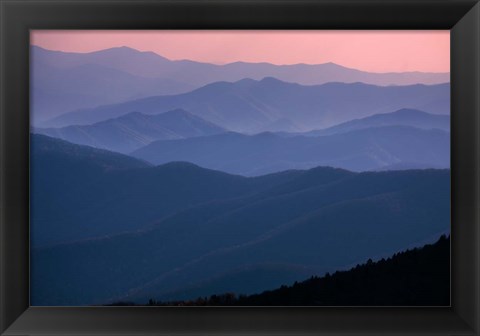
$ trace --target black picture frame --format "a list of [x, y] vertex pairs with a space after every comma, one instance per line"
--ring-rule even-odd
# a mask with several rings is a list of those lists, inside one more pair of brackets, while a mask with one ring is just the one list
[[[0, 0], [1, 45], [0, 82], [0, 290], [0, 334], [5, 335], [215, 335], [223, 334], [248, 335], [349, 335], [360, 334], [405, 335], [480, 335], [480, 270], [479, 259], [480, 227], [479, 171], [480, 147], [480, 5], [477, 0], [269, 0], [250, 1], [230, 0], [166, 1], [158, 0], [82, 0]], [[65, 308], [29, 307], [29, 29], [217, 29], [451, 29], [452, 225], [452, 307], [424, 308], [350, 308], [314, 307], [310, 308], [262, 307], [105, 307]]]

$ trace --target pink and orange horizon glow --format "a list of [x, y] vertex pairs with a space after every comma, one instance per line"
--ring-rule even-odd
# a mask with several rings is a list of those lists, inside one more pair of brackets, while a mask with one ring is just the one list
[[435, 31], [327, 31], [244, 31], [204, 31], [158, 30], [154, 31], [64, 30], [32, 30], [31, 35], [31, 44], [47, 49], [68, 52], [89, 52], [116, 47], [125, 46], [141, 51], [151, 51], [172, 60], [188, 59], [195, 61], [219, 64], [224, 64], [238, 61], [249, 62], [266, 62], [279, 65], [303, 63], [316, 64], [331, 62], [347, 67], [372, 72], [407, 72], [411, 71], [432, 72], [450, 72], [450, 34], [449, 30]]

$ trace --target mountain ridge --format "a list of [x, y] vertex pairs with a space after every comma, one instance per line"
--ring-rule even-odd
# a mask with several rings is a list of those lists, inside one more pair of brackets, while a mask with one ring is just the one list
[[132, 112], [113, 118], [102, 121], [89, 125], [75, 125], [58, 128], [35, 128], [34, 132], [47, 135], [65, 140], [74, 143], [92, 146], [126, 154], [157, 140], [178, 139], [218, 134], [226, 131], [226, 130], [186, 111], [182, 109], [177, 109], [158, 114], [146, 114], [139, 112]]
[[[258, 63], [236, 62], [224, 65], [219, 65], [183, 60], [171, 61], [152, 52], [141, 52], [121, 47], [89, 53], [69, 53], [52, 51], [31, 45], [32, 91], [32, 122], [36, 127], [57, 126], [52, 124], [48, 125], [46, 121], [71, 111], [127, 101], [134, 99], [157, 95], [167, 95], [184, 93], [211, 83], [221, 81], [234, 82], [246, 78], [261, 79], [265, 77], [274, 77], [289, 82], [299, 83], [305, 85], [315, 85], [331, 82], [361, 82], [378, 85], [409, 85], [417, 83], [434, 84], [449, 82], [449, 73], [369, 73], [328, 63], [316, 65], [274, 65], [266, 63]], [[84, 66], [89, 71], [81, 71], [77, 66]]]
[[450, 117], [447, 115], [441, 115], [429, 113], [420, 110], [403, 108], [399, 110], [387, 113], [376, 114], [371, 116], [359, 119], [354, 119], [331, 127], [326, 129], [319, 130], [315, 130], [302, 134], [312, 136], [329, 135], [348, 132], [354, 130], [362, 129], [370, 127], [393, 126], [410, 126], [425, 129], [432, 129], [436, 128], [450, 132]]
[[76, 144], [42, 135], [31, 134], [31, 162], [32, 166], [31, 183], [32, 195], [42, 195], [31, 201], [32, 217], [32, 243], [34, 247], [116, 233], [125, 231], [141, 229], [168, 215], [186, 207], [216, 199], [226, 199], [259, 191], [287, 180], [300, 172], [291, 172], [250, 179], [200, 167], [188, 162], [173, 162], [160, 166], [154, 166], [140, 160], [121, 154]]
[[385, 75], [386, 74], [448, 74], [448, 72], [426, 72], [418, 71], [396, 72], [373, 72], [352, 68], [332, 62], [318, 63], [303, 63], [281, 64], [277, 64], [266, 62], [257, 62], [235, 61], [222, 64], [218, 64], [196, 61], [185, 59], [173, 60], [155, 52], [151, 51], [142, 51], [126, 46], [115, 47], [88, 52], [69, 52], [57, 50], [52, 50], [42, 47], [33, 44], [31, 47], [45, 53], [56, 53], [70, 55], [98, 55], [111, 53], [117, 51], [132, 54], [139, 54], [152, 56], [153, 55], [159, 59], [165, 61], [182, 63], [186, 62], [200, 64], [212, 65], [220, 67], [228, 67], [236, 65], [266, 65], [286, 68], [294, 66], [308, 67], [315, 66], [329, 66], [371, 74]]
[[438, 168], [449, 167], [450, 157], [449, 148], [450, 138], [449, 133], [437, 129], [425, 130], [407, 126], [385, 126], [355, 130], [345, 133], [314, 137], [301, 135], [288, 137], [269, 132], [252, 135], [245, 135], [234, 132], [229, 132], [211, 136], [189, 139], [156, 141], [131, 153], [131, 156], [145, 160], [153, 164], [159, 164], [171, 161], [188, 161], [203, 167], [248, 176], [262, 175], [289, 169], [308, 169], [317, 166], [330, 166], [354, 171], [377, 170], [389, 165], [404, 162]]
[[[328, 273], [322, 276], [312, 276], [308, 279], [286, 285], [260, 293], [249, 296], [235, 293], [228, 289], [210, 296], [196, 295], [198, 288], [192, 288], [188, 299], [183, 301], [163, 302], [155, 298], [141, 304], [133, 302], [117, 302], [109, 305], [118, 306], [128, 305], [163, 306], [341, 306], [375, 305], [428, 306], [448, 306], [450, 302], [449, 291], [450, 286], [449, 249], [450, 238], [442, 235], [436, 242], [400, 252], [377, 261], [370, 259], [347, 270], [339, 270], [332, 274]], [[345, 286], [352, 278], [356, 279], [353, 286]], [[437, 283], [440, 277], [442, 283]], [[242, 278], [241, 272], [237, 277]], [[390, 290], [393, 286], [397, 290]]]
[[154, 96], [121, 103], [74, 111], [62, 115], [49, 121], [52, 126], [89, 124], [122, 115], [134, 111], [150, 114], [181, 108], [221, 127], [239, 132], [256, 133], [269, 130], [267, 126], [282, 119], [299, 127], [304, 131], [332, 126], [339, 123], [380, 113], [384, 113], [403, 108], [413, 108], [436, 114], [449, 114], [449, 84], [397, 86], [384, 87], [361, 83], [329, 83], [309, 86], [286, 82], [271, 78], [263, 80], [243, 80], [235, 82], [215, 82], [186, 93], [175, 95]]
[[[274, 256], [284, 262], [287, 256], [310, 264], [314, 255], [326, 257], [318, 246], [332, 247], [325, 239], [333, 232], [343, 235], [344, 230], [355, 232], [363, 243], [355, 247], [356, 253], [373, 254], [367, 251], [408, 245], [407, 241], [420, 239], [447, 228], [449, 222], [440, 220], [448, 207], [439, 205], [448, 202], [449, 172], [436, 170], [370, 173], [352, 173], [339, 171], [336, 177], [330, 175], [331, 169], [318, 169], [314, 171], [294, 172], [286, 177], [276, 174], [279, 181], [256, 193], [199, 204], [163, 218], [145, 232], [132, 232], [91, 241], [87, 241], [35, 250], [33, 260], [33, 272], [41, 272], [42, 282], [34, 284], [32, 301], [40, 302], [62, 303], [62, 296], [85, 300], [97, 298], [89, 303], [105, 301], [108, 297], [118, 297], [160, 276], [164, 280], [152, 282], [153, 287], [145, 287], [146, 291], [137, 292], [132, 298], [158, 294], [157, 289], [171, 290], [186, 283], [182, 279], [204, 280], [203, 274], [212, 276], [217, 274], [209, 269], [228, 270], [225, 266], [240, 267], [248, 260], [251, 264], [268, 260]], [[351, 256], [345, 255], [339, 247], [329, 254], [332, 259], [321, 268], [328, 271], [329, 265], [352, 264]], [[63, 270], [61, 278], [53, 278], [46, 273], [50, 268], [49, 264]], [[307, 181], [295, 183], [312, 172], [320, 178], [315, 186]], [[94, 284], [82, 274], [85, 267], [98, 275]], [[155, 269], [142, 267], [138, 260], [157, 265]], [[71, 268], [65, 262], [73, 259], [81, 261]], [[121, 251], [125, 252], [120, 259], [107, 257]], [[433, 190], [437, 196], [434, 200], [424, 194]], [[177, 269], [186, 263], [176, 277], [177, 272], [167, 276], [172, 269]], [[208, 256], [199, 263], [190, 263], [204, 254]], [[129, 277], [120, 271], [126, 267], [131, 270]], [[317, 233], [304, 236], [303, 230], [313, 230]], [[408, 211], [409, 225], [401, 225], [405, 218]], [[341, 225], [334, 232], [332, 219]], [[63, 283], [69, 283], [69, 294], [65, 293]], [[59, 290], [51, 294], [43, 285]], [[39, 285], [42, 289], [43, 299], [37, 296]], [[239, 244], [238, 248], [222, 251], [222, 247], [234, 247]], [[327, 172], [330, 176], [322, 182], [321, 176]], [[75, 288], [82, 289], [82, 296], [77, 296]], [[177, 170], [176, 163], [166, 169]], [[95, 259], [91, 257], [88, 251], [95, 251]], [[302, 255], [309, 255], [314, 251], [318, 251], [306, 259]], [[242, 177], [239, 181], [253, 181]], [[395, 236], [393, 245], [389, 237]], [[379, 234], [385, 239], [375, 239]], [[391, 222], [387, 227], [381, 223]], [[362, 199], [362, 205], [355, 199]], [[88, 295], [84, 288], [90, 288]], [[369, 230], [374, 227], [381, 231]], [[285, 239], [291, 243], [287, 247]], [[99, 292], [104, 294], [102, 301]], [[383, 194], [391, 195], [386, 199]], [[417, 228], [413, 233], [412, 225]], [[375, 212], [379, 217], [372, 217]]]

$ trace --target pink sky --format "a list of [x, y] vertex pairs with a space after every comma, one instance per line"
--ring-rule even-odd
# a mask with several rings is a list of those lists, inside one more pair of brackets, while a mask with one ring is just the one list
[[33, 30], [31, 34], [31, 43], [47, 49], [76, 52], [88, 52], [120, 46], [126, 46], [142, 51], [151, 51], [173, 60], [188, 59], [203, 62], [222, 64], [238, 61], [253, 62], [267, 62], [275, 64], [292, 64], [299, 63], [316, 64], [332, 62], [348, 67], [373, 72], [402, 72], [407, 71], [450, 72], [450, 34], [449, 30], [435, 31], [301, 31], [213, 31], [189, 31], [159, 30], [155, 31], [61, 30]]

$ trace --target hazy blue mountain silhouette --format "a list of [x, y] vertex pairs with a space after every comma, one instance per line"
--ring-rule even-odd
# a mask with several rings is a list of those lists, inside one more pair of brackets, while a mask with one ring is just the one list
[[92, 64], [119, 70], [138, 76], [149, 78], [155, 78], [164, 73], [171, 65], [176, 63], [153, 52], [143, 52], [127, 47], [116, 47], [92, 52], [84, 53], [66, 52], [50, 50], [36, 46], [31, 46], [32, 59], [36, 62], [62, 69], [72, 68], [87, 64]]
[[174, 161], [188, 161], [203, 167], [248, 176], [256, 176], [291, 169], [306, 169], [318, 166], [331, 166], [356, 171], [376, 170], [382, 167], [404, 162], [432, 167], [448, 168], [450, 160], [450, 134], [440, 130], [425, 130], [404, 126], [384, 126], [357, 130], [346, 133], [315, 137], [297, 136], [287, 137], [271, 133], [263, 133], [251, 136], [234, 133], [228, 133], [205, 137], [177, 140], [157, 141], [135, 151], [131, 155], [156, 165]]
[[[47, 163], [49, 159], [61, 161], [61, 165], [57, 166], [52, 162], [51, 171], [56, 168], [65, 172], [68, 171], [67, 167], [78, 167], [78, 170], [85, 172], [90, 171], [99, 172], [119, 170], [124, 170], [151, 167], [149, 163], [129, 156], [101, 149], [85, 146], [76, 145], [66, 141], [39, 134], [30, 134], [31, 148], [32, 172], [41, 168], [40, 164]], [[72, 180], [65, 180], [65, 182], [76, 182]]]
[[155, 115], [148, 115], [137, 112], [129, 113], [120, 117], [96, 123], [92, 125], [76, 125], [59, 128], [37, 128], [34, 132], [62, 139], [73, 143], [86, 145], [118, 152], [123, 153], [128, 153], [157, 140], [178, 139], [193, 137], [212, 135], [225, 132], [226, 130], [189, 113], [180, 109], [175, 110]]
[[225, 199], [259, 191], [289, 179], [292, 172], [254, 179], [249, 179], [220, 172], [202, 169], [188, 163], [172, 163], [158, 167], [151, 167], [148, 163], [123, 155], [85, 146], [71, 144], [65, 141], [33, 134], [31, 140], [31, 191], [34, 196], [31, 203], [32, 219], [32, 246], [40, 246], [108, 235], [128, 230], [137, 230], [175, 212], [190, 206], [215, 199]]
[[394, 112], [378, 114], [364, 118], [352, 120], [326, 129], [310, 131], [302, 134], [311, 136], [328, 135], [343, 133], [351, 131], [373, 127], [390, 126], [396, 126], [400, 125], [405, 126], [409, 126], [424, 129], [439, 129], [450, 132], [450, 119], [449, 115], [438, 115], [412, 109], [402, 109]]
[[244, 78], [260, 79], [271, 76], [287, 81], [308, 85], [321, 84], [329, 82], [361, 82], [378, 85], [407, 85], [420, 83], [427, 84], [435, 84], [449, 82], [449, 73], [426, 73], [416, 72], [394, 73], [370, 73], [348, 68], [332, 63], [314, 65], [300, 64], [279, 66], [267, 63], [251, 63], [239, 62], [223, 65], [217, 65], [184, 60], [172, 61], [152, 52], [142, 52], [126, 47], [114, 48], [87, 53], [76, 53], [47, 50], [33, 45], [31, 49], [32, 71], [34, 120], [42, 121], [68, 111], [158, 94], [172, 94], [184, 92], [218, 81], [237, 81]]
[[[90, 54], [79, 54], [48, 51], [37, 47], [31, 47], [31, 73], [32, 95], [31, 108], [32, 124], [38, 126], [41, 122], [71, 110], [121, 102], [154, 95], [187, 92], [197, 87], [195, 86], [179, 82], [174, 79], [147, 77], [135, 74], [126, 68], [124, 69], [115, 62], [121, 61], [121, 51]], [[137, 60], [134, 54], [127, 53], [123, 56], [133, 64], [138, 61], [145, 62], [144, 55]], [[71, 59], [70, 63], [64, 62]], [[90, 55], [87, 59], [86, 55]]]
[[[302, 131], [329, 127], [339, 123], [380, 113], [385, 113], [404, 108], [413, 108], [436, 114], [449, 114], [450, 104], [449, 94], [450, 84], [443, 84], [428, 86], [422, 85], [381, 87], [359, 83], [350, 84], [334, 83], [311, 86], [303, 86], [298, 84], [283, 82], [273, 78], [265, 78], [259, 81], [247, 79], [232, 83], [226, 82], [216, 82], [185, 94], [166, 96], [156, 96], [122, 103], [75, 111], [63, 115], [50, 121], [53, 126], [80, 124], [88, 124], [116, 117], [135, 111], [150, 114], [155, 114], [178, 108], [184, 109], [202, 118], [232, 131], [256, 133], [270, 129], [272, 124], [281, 121], [289, 125], [293, 124]], [[277, 126], [274, 131], [282, 130]], [[292, 131], [291, 126], [285, 131]]]
[[406, 85], [419, 83], [428, 84], [435, 84], [449, 82], [450, 78], [448, 73], [407, 72], [393, 73], [374, 73], [361, 71], [341, 66], [333, 63], [313, 64], [276, 65], [268, 63], [259, 63], [237, 62], [220, 65], [184, 60], [173, 61], [152, 52], [143, 52], [127, 47], [118, 47], [87, 53], [76, 53], [47, 50], [36, 46], [31, 47], [35, 61], [40, 61], [47, 65], [65, 69], [86, 64], [94, 64], [116, 69], [133, 74], [137, 76], [169, 78], [182, 82], [200, 86], [217, 81], [235, 81], [245, 78], [260, 79], [264, 77], [272, 76], [284, 80], [308, 85], [332, 82], [361, 82], [379, 85]]
[[371, 170], [374, 171], [387, 171], [400, 170], [425, 169], [429, 169], [433, 168], [440, 169], [444, 167], [442, 166], [436, 166], [431, 164], [415, 162], [400, 162], [374, 169]]
[[[233, 289], [242, 292], [257, 292], [278, 287], [296, 277], [301, 280], [308, 274], [318, 274], [343, 268], [375, 256], [389, 255], [449, 230], [450, 174], [448, 170], [427, 170], [372, 173], [354, 173], [337, 169], [321, 167], [306, 171], [293, 171], [253, 178], [245, 178], [208, 170], [190, 164], [176, 163], [158, 167], [106, 172], [98, 182], [109, 181], [96, 188], [86, 184], [67, 199], [60, 206], [70, 211], [84, 231], [96, 231], [89, 221], [95, 218], [115, 224], [125, 216], [136, 223], [129, 228], [138, 227], [138, 215], [150, 211], [155, 214], [155, 225], [136, 232], [107, 236], [74, 243], [34, 249], [32, 253], [32, 305], [92, 304], [131, 299], [143, 302], [149, 298], [178, 298], [186, 291], [215, 279], [233, 279], [228, 285], [236, 283], [234, 273], [251, 280]], [[82, 203], [102, 190], [116, 198], [108, 200], [116, 206], [105, 207], [104, 195], [98, 195], [89, 206], [91, 217], [79, 216]], [[33, 223], [44, 218], [37, 210], [44, 207], [45, 200], [39, 199], [33, 210]], [[178, 204], [175, 212], [160, 211], [166, 202]], [[254, 269], [263, 274], [258, 287], [252, 288], [255, 273]], [[69, 173], [72, 168], [61, 164], [61, 154], [56, 165]], [[152, 190], [164, 190], [164, 194], [152, 194]], [[59, 182], [51, 181], [59, 189], [63, 189]], [[74, 174], [81, 180], [82, 171]], [[62, 224], [71, 223], [62, 218]]]

